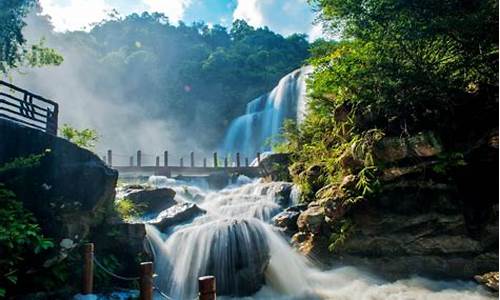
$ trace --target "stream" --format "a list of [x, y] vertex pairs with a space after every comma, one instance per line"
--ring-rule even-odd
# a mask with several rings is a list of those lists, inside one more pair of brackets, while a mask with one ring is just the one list
[[[265, 183], [260, 180], [253, 180], [240, 176], [237, 182], [219, 191], [209, 190], [203, 180], [190, 183], [177, 181], [163, 177], [153, 176], [148, 180], [151, 185], [157, 188], [169, 187], [176, 191], [176, 201], [194, 203], [207, 212], [189, 222], [168, 228], [161, 232], [154, 225], [147, 225], [147, 233], [155, 258], [156, 285], [173, 299], [194, 299], [197, 294], [197, 277], [207, 275], [216, 275], [218, 299], [486, 299], [492, 299], [492, 295], [474, 283], [462, 281], [439, 281], [416, 277], [389, 282], [350, 266], [343, 266], [327, 270], [320, 269], [311, 261], [294, 250], [289, 244], [288, 238], [272, 225], [272, 218], [286, 207], [297, 203], [298, 191], [288, 183], [280, 182]], [[291, 189], [290, 197], [282, 197], [285, 189]], [[157, 294], [158, 300], [163, 298]]]

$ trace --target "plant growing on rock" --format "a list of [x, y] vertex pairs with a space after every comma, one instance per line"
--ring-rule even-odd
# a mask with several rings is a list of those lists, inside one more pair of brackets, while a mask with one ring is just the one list
[[65, 123], [60, 130], [61, 136], [80, 147], [93, 151], [99, 139], [99, 137], [96, 130], [92, 129], [85, 129], [79, 130]]

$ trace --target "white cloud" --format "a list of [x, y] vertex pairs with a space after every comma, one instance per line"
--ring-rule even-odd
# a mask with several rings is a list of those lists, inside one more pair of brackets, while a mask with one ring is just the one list
[[159, 12], [163, 13], [168, 17], [171, 22], [175, 23], [181, 20], [187, 7], [191, 4], [192, 0], [142, 0], [147, 7], [149, 11]]
[[261, 1], [257, 0], [238, 0], [237, 6], [233, 14], [233, 18], [234, 20], [238, 19], [242, 19], [248, 22], [250, 25], [258, 27], [264, 26], [264, 18], [262, 12], [263, 9], [259, 3], [262, 4], [262, 0]]
[[242, 19], [246, 21], [252, 26], [257, 27], [268, 26], [271, 30], [276, 31], [284, 35], [288, 35], [299, 32], [309, 34], [310, 38], [314, 39], [321, 36], [321, 27], [318, 25], [313, 25], [314, 14], [310, 6], [308, 5], [306, 0], [238, 0], [236, 9], [233, 14], [233, 20]]
[[[39, 0], [42, 8], [42, 14], [51, 16], [52, 22], [56, 31], [69, 31], [86, 29], [91, 30], [90, 24], [101, 21], [107, 17], [109, 12], [115, 9], [126, 15], [132, 13], [141, 13], [144, 11], [164, 13], [169, 18], [172, 23], [176, 23], [182, 19], [187, 8], [193, 0], [133, 0], [133, 5], [129, 2], [122, 5], [110, 5], [109, 2], [116, 2], [118, 1], [104, 0]], [[121, 11], [123, 7], [126, 11]]]
[[68, 0], [66, 4], [59, 1], [53, 0], [39, 0], [44, 15], [50, 15], [56, 31], [76, 30], [89, 29], [88, 25], [103, 20], [112, 9], [104, 0], [88, 0], [84, 1], [78, 0]]

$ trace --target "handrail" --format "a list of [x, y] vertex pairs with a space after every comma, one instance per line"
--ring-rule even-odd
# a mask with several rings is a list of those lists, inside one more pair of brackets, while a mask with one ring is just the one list
[[49, 134], [57, 135], [58, 123], [58, 114], [59, 110], [58, 103], [4, 81], [0, 79], [0, 89], [3, 85], [7, 90], [0, 91], [0, 118], [6, 119], [12, 121], [34, 128], [44, 131]]

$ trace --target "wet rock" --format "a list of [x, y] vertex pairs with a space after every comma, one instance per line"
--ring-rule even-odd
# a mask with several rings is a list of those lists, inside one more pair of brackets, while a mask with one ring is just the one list
[[319, 233], [323, 224], [325, 220], [325, 214], [323, 206], [312, 206], [300, 214], [297, 221], [297, 225], [300, 231], [308, 232], [313, 233]]
[[293, 184], [288, 182], [274, 182], [273, 184], [276, 186], [273, 191], [276, 204], [277, 202], [281, 207], [286, 207], [291, 204], [291, 194], [293, 186]]
[[482, 275], [478, 275], [474, 276], [474, 278], [478, 283], [482, 284], [492, 290], [498, 292], [499, 290], [499, 272], [497, 271], [495, 272], [489, 272]]
[[[217, 279], [217, 292], [222, 295], [243, 296], [249, 296], [261, 289], [265, 282], [265, 272], [268, 266], [270, 258], [269, 246], [261, 225], [253, 220], [228, 220], [215, 225], [219, 229], [213, 233], [219, 238], [208, 237], [207, 240], [212, 241], [208, 247], [207, 265], [206, 270], [207, 274], [213, 274]], [[222, 238], [225, 243], [220, 243]], [[221, 253], [225, 258], [221, 259]]]
[[157, 213], [174, 205], [178, 203], [174, 199], [176, 192], [169, 188], [159, 188], [161, 189], [143, 190], [134, 190], [123, 197], [127, 199], [140, 206], [144, 207], [146, 212], [155, 212]]
[[275, 225], [276, 226], [285, 230], [285, 233], [291, 234], [297, 232], [298, 229], [297, 222], [300, 212], [298, 211], [284, 211], [279, 214], [273, 218], [274, 223]]
[[166, 209], [159, 213], [157, 217], [147, 222], [154, 225], [162, 231], [169, 227], [181, 224], [190, 221], [199, 216], [206, 213], [206, 211], [200, 208], [194, 203], [179, 203]]

